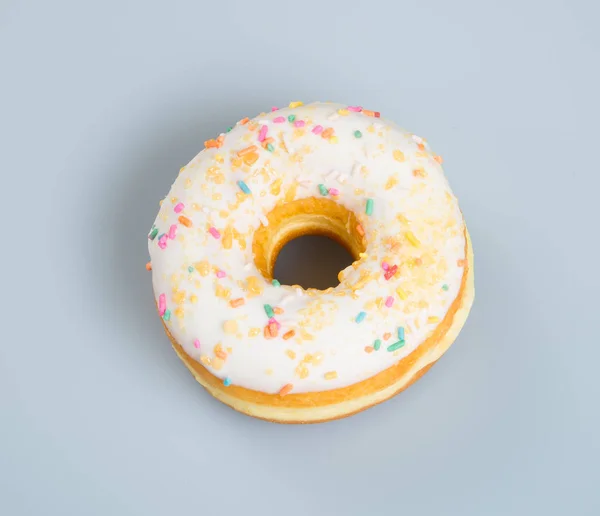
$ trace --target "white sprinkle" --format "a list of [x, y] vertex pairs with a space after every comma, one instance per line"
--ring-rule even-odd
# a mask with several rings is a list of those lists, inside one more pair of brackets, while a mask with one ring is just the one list
[[250, 262], [245, 265], [244, 265], [243, 269], [247, 271], [251, 269], [253, 265], [252, 262]]
[[268, 225], [268, 220], [265, 215], [261, 214], [260, 216], [259, 214], [259, 218], [263, 226], [267, 227]]
[[340, 174], [337, 178], [337, 181], [342, 184], [345, 184], [347, 177], [348, 176], [344, 174]]
[[420, 137], [416, 135], [412, 135], [412, 139], [418, 144], [419, 144], [423, 143], [423, 139]]
[[362, 166], [363, 165], [359, 162], [357, 160], [354, 164], [353, 169], [352, 167], [351, 175], [354, 176], [358, 173], [359, 173]]
[[335, 112], [328, 116], [328, 120], [333, 121], [338, 119], [340, 115], [336, 112]]

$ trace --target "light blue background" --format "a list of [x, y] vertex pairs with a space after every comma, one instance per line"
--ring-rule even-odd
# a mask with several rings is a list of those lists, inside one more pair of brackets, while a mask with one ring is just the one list
[[[5, 515], [378, 515], [599, 515], [599, 251], [599, 6], [595, 1], [402, 2], [286, 1], [56, 1], [0, 3], [0, 166], [2, 198], [0, 396], [0, 514]], [[469, 224], [475, 248], [477, 295], [470, 319], [455, 345], [423, 380], [393, 400], [350, 419], [314, 426], [279, 426], [244, 417], [212, 400], [194, 381], [172, 351], [154, 311], [147, 262], [146, 234], [177, 171], [212, 137], [237, 120], [291, 100], [332, 100], [369, 106], [428, 139], [445, 160], [445, 168]]]

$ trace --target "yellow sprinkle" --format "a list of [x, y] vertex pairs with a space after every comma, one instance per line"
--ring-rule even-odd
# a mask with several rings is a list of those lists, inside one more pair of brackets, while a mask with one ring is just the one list
[[408, 241], [415, 247], [420, 247], [420, 242], [416, 237], [411, 231], [409, 231], [405, 233], [405, 235]]
[[406, 300], [408, 296], [406, 292], [400, 287], [399, 286], [396, 290], [396, 292], [400, 298], [400, 299], [405, 300]]
[[249, 330], [248, 335], [250, 337], [254, 337], [258, 336], [261, 332], [261, 329], [256, 327], [254, 327]]
[[349, 110], [345, 109], [338, 109], [338, 111], [337, 111], [339, 115], [346, 116], [350, 114]]
[[329, 138], [329, 142], [333, 144], [335, 144], [339, 142], [338, 137], [334, 135]]
[[246, 278], [247, 284], [248, 297], [253, 297], [262, 294], [263, 288], [258, 277], [254, 276], [250, 276]]
[[212, 360], [212, 367], [217, 370], [219, 370], [223, 367], [224, 363], [224, 360], [218, 357], [217, 357], [213, 359]]
[[405, 161], [405, 157], [403, 153], [399, 150], [394, 150], [393, 152], [393, 156], [396, 161], [401, 162]]
[[286, 355], [292, 360], [296, 358], [296, 353], [292, 350], [289, 349], [285, 351]]
[[309, 371], [305, 364], [301, 364], [296, 367], [295, 371], [298, 376], [302, 379], [308, 377], [310, 372]]
[[190, 301], [193, 305], [194, 304], [196, 303], [198, 299], [196, 295], [194, 294], [193, 293], [190, 297]]
[[224, 161], [224, 159], [222, 155], [218, 154], [213, 158], [219, 163], [223, 163]]
[[201, 262], [197, 262], [195, 265], [196, 270], [202, 275], [200, 276], [206, 276], [209, 274], [210, 270], [210, 265], [208, 261], [203, 261]]
[[234, 320], [228, 320], [223, 324], [223, 328], [226, 334], [234, 334], [237, 332], [238, 326], [237, 322]]
[[301, 101], [294, 101], [289, 103], [289, 108], [295, 108], [299, 107], [303, 105], [303, 102]]
[[183, 318], [184, 316], [184, 309], [181, 307], [177, 307], [174, 312], [175, 316], [179, 318]]
[[206, 355], [202, 355], [200, 358], [200, 360], [204, 365], [209, 366], [211, 363], [211, 358]]
[[335, 379], [338, 377], [337, 371], [332, 371], [325, 373], [325, 375], [324, 376], [326, 380], [330, 380]]
[[222, 299], [228, 299], [230, 296], [231, 291], [228, 289], [220, 285], [217, 285], [215, 289], [215, 296]]
[[435, 316], [429, 316], [428, 319], [428, 323], [431, 324], [439, 322], [439, 317]]

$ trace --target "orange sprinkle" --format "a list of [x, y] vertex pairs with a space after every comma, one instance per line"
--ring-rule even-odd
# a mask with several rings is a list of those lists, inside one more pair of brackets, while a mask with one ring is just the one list
[[215, 356], [223, 360], [226, 360], [227, 358], [227, 354], [223, 351], [218, 349], [216, 350], [215, 351]]
[[418, 266], [422, 265], [423, 262], [421, 258], [417, 257], [418, 258], [415, 258], [414, 263], [417, 267]]
[[246, 165], [251, 165], [255, 163], [258, 159], [258, 157], [259, 157], [257, 153], [252, 152], [252, 153], [245, 154], [242, 159]]
[[293, 385], [290, 383], [289, 383], [285, 385], [280, 389], [279, 394], [280, 396], [284, 396], [291, 392], [292, 388], [293, 390]]
[[423, 143], [419, 143], [418, 146], [419, 150], [424, 151], [425, 149], [425, 145]]
[[218, 146], [219, 149], [222, 145], [224, 141], [224, 135], [219, 135], [217, 139], [216, 140], [219, 145]]
[[356, 229], [357, 231], [360, 236], [364, 236], [365, 234], [365, 232], [361, 224], [358, 224], [356, 227]]
[[366, 110], [364, 109], [363, 108], [362, 113], [368, 116], [374, 117], [375, 116], [375, 112], [370, 110]]
[[387, 332], [386, 334], [385, 332], [383, 336], [384, 340], [389, 340], [390, 336], [391, 338], [391, 333]]
[[368, 353], [372, 353], [374, 350], [375, 349], [371, 346], [365, 346], [364, 350]]
[[264, 138], [266, 139], [261, 142], [261, 146], [266, 149], [268, 144], [273, 143], [274, 141], [274, 139], [270, 137], [268, 138]]
[[441, 156], [437, 155], [435, 155], [434, 158], [434, 160], [440, 164], [444, 163], [443, 162], [443, 158]]
[[291, 338], [295, 335], [295, 331], [294, 330], [290, 330], [284, 334], [283, 337], [284, 340], [287, 340]]
[[239, 151], [237, 153], [238, 156], [241, 157], [249, 153], [256, 151], [257, 149], [256, 145], [252, 145]]
[[243, 298], [238, 298], [230, 301], [230, 306], [234, 308], [238, 307], [245, 304], [245, 299]]
[[264, 328], [263, 333], [265, 338], [267, 339], [271, 339], [272, 337], [270, 333], [269, 327], [267, 324]]
[[222, 145], [223, 141], [223, 137], [221, 136], [217, 139], [211, 139], [204, 142], [206, 148], [220, 148]]
[[329, 139], [333, 134], [334, 133], [334, 129], [330, 127], [321, 132], [321, 137], [325, 139]]
[[276, 323], [274, 322], [270, 323], [268, 325], [269, 332], [272, 337], [277, 337], [278, 333], [278, 328]]
[[250, 118], [246, 117], [241, 120], [238, 122], [242, 125], [244, 125], [250, 120], [248, 119]]
[[180, 217], [179, 215], [178, 221], [183, 225], [189, 228], [192, 227], [192, 221], [188, 218], [182, 215]]
[[279, 315], [284, 313], [284, 309], [279, 307], [274, 307], [273, 309], [274, 313]]
[[151, 262], [147, 262], [149, 263], [146, 263], [146, 270], [151, 271], [152, 269], [152, 267]]

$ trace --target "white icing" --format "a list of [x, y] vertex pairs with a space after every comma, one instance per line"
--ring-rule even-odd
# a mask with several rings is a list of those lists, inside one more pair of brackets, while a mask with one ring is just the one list
[[[223, 137], [222, 147], [204, 149], [180, 172], [154, 221], [159, 235], [149, 242], [155, 300], [164, 293], [170, 318], [165, 324], [188, 355], [204, 364], [215, 376], [242, 387], [275, 394], [286, 384], [293, 384], [292, 393], [318, 391], [343, 387], [366, 379], [393, 365], [417, 348], [433, 331], [458, 294], [464, 270], [459, 261], [466, 259], [463, 217], [440, 167], [424, 141], [390, 122], [358, 112], [344, 112], [346, 106], [328, 103], [317, 103], [260, 114], [258, 128], [239, 123]], [[297, 187], [294, 198], [321, 197], [318, 184], [341, 191], [335, 200], [356, 214], [366, 234], [367, 248], [358, 268], [346, 268], [340, 285], [330, 292], [307, 292], [287, 286], [274, 286], [259, 274], [252, 257], [252, 235], [294, 183]], [[284, 313], [274, 316], [281, 326], [277, 338], [266, 339], [262, 331], [268, 320], [263, 304], [284, 308]], [[259, 158], [254, 164], [235, 166], [238, 151], [255, 144]], [[267, 137], [274, 138], [274, 152], [263, 149], [257, 137], [262, 124], [268, 127]], [[391, 280], [385, 280], [381, 262], [387, 256], [400, 270]], [[405, 346], [388, 353], [387, 347], [397, 341], [397, 327], [405, 327]], [[247, 277], [254, 276], [263, 292], [255, 297], [248, 297]], [[311, 131], [317, 125], [334, 129], [335, 138], [327, 140]], [[230, 250], [223, 247], [227, 226], [239, 232]], [[372, 275], [371, 280], [351, 291], [365, 270]], [[374, 199], [373, 215], [365, 215], [366, 198]], [[168, 233], [171, 225], [177, 225], [176, 239], [158, 237]], [[211, 269], [204, 277], [196, 264], [207, 261]], [[306, 126], [296, 127], [286, 119], [291, 113]], [[215, 295], [217, 287], [231, 291], [227, 299]], [[242, 194], [238, 183], [242, 179], [251, 191], [251, 195]], [[378, 339], [382, 341], [379, 351], [364, 351]], [[406, 235], [409, 230], [421, 244], [415, 248]], [[217, 343], [226, 354], [224, 361], [214, 354]], [[229, 301], [244, 297], [244, 305], [233, 308]], [[286, 341], [281, 336], [292, 328], [297, 334]], [[396, 238], [397, 248], [390, 252], [389, 237]], [[362, 310], [367, 315], [360, 324], [354, 321]], [[191, 228], [179, 222], [180, 215], [190, 220]], [[212, 226], [221, 234], [218, 240], [208, 231]], [[395, 301], [389, 309], [384, 302], [389, 295]], [[273, 123], [273, 118], [286, 117], [285, 123]], [[174, 208], [181, 203], [185, 206], [178, 214]], [[281, 181], [280, 188], [271, 189], [275, 181]], [[383, 337], [386, 332], [393, 334], [387, 341]], [[363, 134], [359, 139], [353, 133], [358, 130]], [[217, 270], [226, 275], [217, 278]]]

